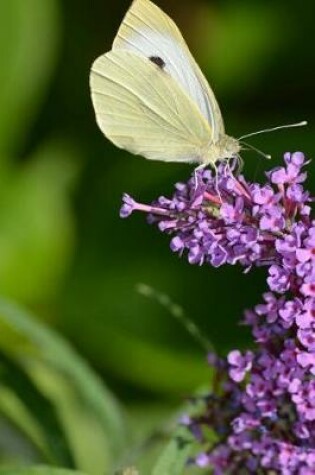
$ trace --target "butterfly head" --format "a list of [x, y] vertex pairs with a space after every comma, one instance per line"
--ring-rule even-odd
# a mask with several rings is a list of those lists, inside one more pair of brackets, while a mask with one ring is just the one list
[[241, 149], [241, 146], [238, 140], [232, 137], [226, 135], [222, 135], [219, 140], [215, 143], [211, 142], [208, 147], [202, 155], [203, 158], [202, 163], [206, 164], [210, 164], [214, 165], [218, 160], [223, 160], [232, 158], [237, 157]]
[[232, 158], [236, 156], [237, 156], [241, 149], [241, 146], [238, 140], [232, 137], [225, 135], [220, 139], [219, 143], [220, 147], [220, 156], [222, 156], [222, 158]]

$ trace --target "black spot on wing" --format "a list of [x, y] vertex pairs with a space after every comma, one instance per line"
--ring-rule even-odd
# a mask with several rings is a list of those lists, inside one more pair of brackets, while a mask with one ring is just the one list
[[158, 56], [150, 56], [149, 59], [151, 61], [155, 64], [161, 69], [163, 70], [166, 65], [166, 64], [162, 58]]

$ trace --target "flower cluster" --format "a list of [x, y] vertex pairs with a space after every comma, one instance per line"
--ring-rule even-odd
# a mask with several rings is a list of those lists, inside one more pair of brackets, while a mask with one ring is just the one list
[[[173, 198], [161, 197], [151, 205], [141, 205], [125, 194], [121, 215], [126, 216], [135, 210], [147, 211], [149, 222], [157, 224], [160, 230], [171, 235], [171, 250], [186, 255], [190, 263], [209, 264], [216, 267], [226, 264], [240, 264], [247, 272], [254, 266], [267, 266], [267, 291], [263, 297], [263, 302], [245, 313], [244, 323], [251, 327], [256, 347], [244, 353], [233, 349], [225, 360], [210, 354], [209, 363], [216, 368], [212, 393], [205, 398], [205, 407], [202, 414], [183, 421], [204, 447], [194, 460], [198, 466], [210, 468], [215, 475], [227, 474], [257, 474], [309, 475], [315, 473], [315, 221], [311, 216], [311, 197], [302, 185], [307, 176], [303, 169], [306, 164], [303, 153], [298, 152], [284, 155], [284, 165], [267, 172], [265, 184], [248, 183], [243, 176], [233, 174], [233, 168], [222, 162], [216, 174], [207, 170], [199, 171], [185, 184], [177, 184]], [[216, 444], [207, 442], [207, 431], [210, 427], [216, 434]]]

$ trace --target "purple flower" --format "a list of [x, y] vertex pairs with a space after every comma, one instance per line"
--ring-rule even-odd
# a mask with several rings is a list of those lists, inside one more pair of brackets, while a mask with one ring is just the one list
[[254, 344], [252, 351], [231, 350], [225, 359], [212, 353], [207, 359], [214, 372], [213, 392], [203, 399], [204, 408], [194, 416], [182, 418], [182, 422], [196, 439], [200, 448], [194, 460], [196, 465], [218, 475], [229, 473], [299, 475], [315, 474], [315, 221], [312, 214], [310, 193], [303, 188], [307, 173], [302, 169], [307, 163], [302, 152], [284, 154], [284, 165], [267, 172], [265, 184], [250, 183], [241, 175], [233, 176], [233, 168], [224, 163], [218, 166], [216, 175], [208, 170], [199, 171], [197, 183], [194, 176], [186, 183], [177, 184], [171, 198], [160, 197], [151, 205], [141, 205], [125, 194], [121, 214], [124, 218], [136, 210], [148, 212], [150, 222], [156, 224], [161, 231], [171, 235], [171, 250], [188, 258], [189, 263], [217, 267], [228, 264], [241, 266], [246, 272], [257, 266], [267, 266], [266, 279], [267, 290], [263, 296], [263, 301], [245, 312], [243, 323], [251, 328]]
[[281, 207], [273, 206], [268, 209], [267, 208], [262, 216], [261, 216], [259, 225], [261, 230], [264, 231], [269, 231], [273, 232], [280, 231], [284, 228], [285, 224], [285, 220], [284, 218], [283, 211]]
[[227, 360], [230, 366], [229, 373], [232, 380], [236, 382], [241, 382], [244, 378], [247, 372], [251, 369], [253, 356], [251, 352], [248, 351], [243, 357], [239, 350], [233, 350], [227, 355]]
[[123, 204], [120, 210], [120, 217], [125, 218], [131, 215], [132, 213], [136, 208], [136, 203], [126, 192], [123, 196]]
[[296, 256], [297, 260], [301, 263], [304, 263], [308, 261], [314, 261], [315, 259], [315, 227], [311, 227], [308, 231], [308, 236], [304, 239], [303, 243], [303, 247], [297, 249], [296, 252]]
[[209, 457], [210, 456], [205, 453], [202, 453], [198, 455], [195, 460], [196, 465], [202, 468], [205, 467], [209, 466], [209, 461], [210, 461]]
[[275, 265], [270, 266], [269, 271], [269, 277], [267, 278], [267, 282], [271, 290], [280, 293], [282, 293], [288, 290], [290, 285], [290, 274], [283, 266], [273, 264]]

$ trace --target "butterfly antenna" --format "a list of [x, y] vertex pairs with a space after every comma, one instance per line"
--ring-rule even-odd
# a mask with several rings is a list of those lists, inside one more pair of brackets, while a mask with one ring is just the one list
[[262, 151], [259, 149], [248, 143], [244, 141], [240, 141], [241, 144], [243, 144], [250, 149], [254, 151], [266, 159], [268, 159], [268, 160], [272, 158], [270, 154], [267, 154]]
[[242, 139], [254, 136], [260, 134], [271, 132], [282, 129], [297, 127], [305, 126], [307, 125], [307, 121], [301, 121], [301, 122], [290, 124], [280, 126], [269, 128], [254, 132], [242, 136], [237, 140], [242, 140]]

